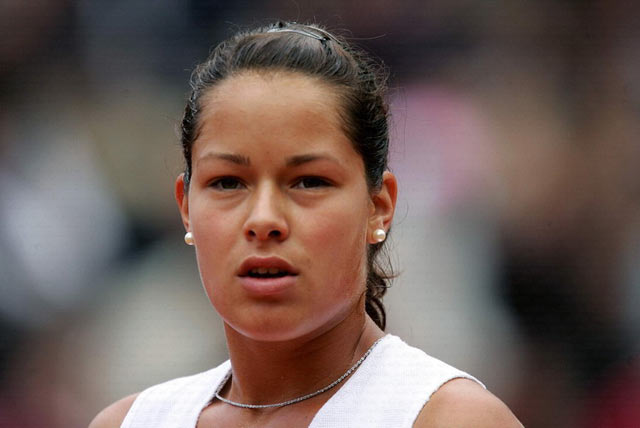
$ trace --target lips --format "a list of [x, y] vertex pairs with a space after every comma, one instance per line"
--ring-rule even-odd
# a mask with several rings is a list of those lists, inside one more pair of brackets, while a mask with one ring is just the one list
[[271, 257], [250, 257], [243, 262], [238, 271], [238, 276], [243, 277], [265, 278], [289, 276], [298, 276], [298, 271], [286, 261], [278, 257], [273, 256]]
[[276, 257], [250, 257], [243, 262], [238, 271], [238, 276], [240, 279], [240, 283], [245, 291], [254, 298], [263, 299], [283, 298], [288, 295], [289, 291], [295, 288], [299, 271], [283, 259]]

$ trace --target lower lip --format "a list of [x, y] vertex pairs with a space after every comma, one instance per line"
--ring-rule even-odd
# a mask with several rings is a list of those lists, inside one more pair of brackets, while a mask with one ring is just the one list
[[288, 276], [273, 278], [259, 278], [247, 276], [240, 277], [241, 284], [246, 291], [252, 295], [257, 296], [271, 296], [280, 294], [284, 292], [295, 285], [297, 276], [287, 275]]

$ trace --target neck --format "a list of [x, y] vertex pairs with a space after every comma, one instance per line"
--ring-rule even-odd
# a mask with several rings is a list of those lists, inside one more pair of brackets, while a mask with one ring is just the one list
[[[323, 333], [288, 341], [276, 342], [257, 341], [240, 334], [225, 324], [225, 329], [233, 371], [232, 381], [225, 386], [223, 396], [235, 401], [250, 404], [267, 404], [284, 401], [313, 392], [333, 382], [355, 364], [373, 343], [384, 334], [365, 313], [352, 315], [327, 331]], [[332, 394], [324, 393], [326, 398]]]

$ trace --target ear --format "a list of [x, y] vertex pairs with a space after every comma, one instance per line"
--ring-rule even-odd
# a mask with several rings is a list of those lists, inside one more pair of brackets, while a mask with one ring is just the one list
[[188, 194], [185, 193], [184, 178], [184, 173], [181, 173], [177, 178], [175, 184], [175, 196], [176, 200], [184, 226], [186, 231], [190, 231], [189, 217]]
[[371, 197], [372, 201], [372, 207], [369, 219], [367, 235], [369, 243], [373, 244], [377, 242], [373, 238], [373, 232], [377, 229], [383, 229], [386, 233], [389, 229], [394, 215], [397, 197], [397, 181], [394, 175], [389, 171], [385, 171], [383, 174], [382, 184], [380, 190]]

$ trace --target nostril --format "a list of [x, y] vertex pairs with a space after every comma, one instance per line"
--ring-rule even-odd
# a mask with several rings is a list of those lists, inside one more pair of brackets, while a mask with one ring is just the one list
[[260, 232], [253, 229], [249, 229], [246, 234], [251, 238], [257, 238], [264, 239], [271, 238], [280, 239], [284, 236], [282, 231], [277, 229], [274, 229], [267, 232], [266, 235]]

